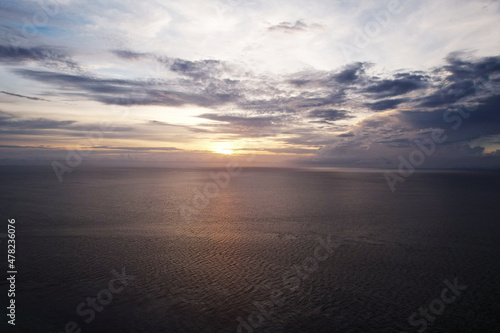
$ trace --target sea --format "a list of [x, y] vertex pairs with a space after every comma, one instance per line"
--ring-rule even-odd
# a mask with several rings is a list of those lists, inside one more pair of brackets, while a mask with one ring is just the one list
[[3, 221], [0, 225], [0, 255], [2, 275], [9, 277], [7, 264], [8, 224], [14, 219], [15, 230], [15, 325], [8, 324], [11, 280], [0, 279], [1, 332], [103, 332], [251, 333], [255, 332], [320, 333], [500, 332], [500, 171], [418, 171], [390, 190], [383, 171], [316, 168], [212, 168], [182, 169], [131, 167], [79, 167], [59, 181], [51, 167], [47, 166], [0, 166], [0, 204]]

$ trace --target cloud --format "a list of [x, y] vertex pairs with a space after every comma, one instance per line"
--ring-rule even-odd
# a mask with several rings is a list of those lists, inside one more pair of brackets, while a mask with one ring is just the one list
[[375, 141], [375, 143], [384, 143], [391, 147], [409, 147], [412, 145], [412, 141], [408, 138], [392, 138], [394, 139], [390, 139]]
[[325, 121], [335, 121], [347, 119], [352, 118], [348, 111], [342, 110], [327, 109], [325, 110], [321, 109], [317, 109], [312, 111], [307, 115], [308, 118], [312, 118], [321, 119]]
[[269, 116], [265, 117], [261, 116], [253, 117], [247, 117], [231, 115], [221, 115], [213, 113], [206, 113], [198, 116], [200, 118], [202, 118], [216, 121], [229, 123], [232, 125], [248, 127], [261, 127], [270, 126], [283, 120], [282, 118]]
[[108, 131], [101, 130], [100, 124], [92, 123], [84, 123], [73, 120], [56, 120], [44, 118], [21, 117], [1, 111], [0, 112], [0, 135], [14, 135], [35, 136], [39, 136], [43, 135], [52, 136], [62, 135], [67, 136], [82, 137], [87, 131], [98, 130], [102, 132], [128, 133], [129, 136], [133, 128], [129, 126], [120, 126], [116, 125], [111, 127]]
[[197, 127], [182, 125], [172, 124], [160, 121], [155, 120], [151, 120], [146, 123], [150, 125], [169, 127], [185, 129], [192, 132], [199, 133], [211, 133], [211, 131], [209, 130]]
[[346, 83], [346, 84], [355, 82], [356, 81], [364, 74], [365, 74], [365, 68], [366, 68], [368, 64], [360, 62], [356, 62], [345, 66], [339, 73], [333, 75], [333, 77], [337, 82], [342, 83]]
[[419, 106], [429, 108], [445, 106], [451, 104], [455, 103], [463, 98], [473, 95], [476, 91], [475, 83], [471, 80], [464, 80], [457, 82], [453, 82], [440, 88], [437, 92], [423, 98]]
[[[500, 134], [500, 112], [498, 112], [498, 105], [500, 105], [500, 95], [495, 95], [476, 101], [480, 104], [473, 108], [458, 105], [456, 109], [441, 109], [430, 111], [402, 111], [397, 114], [397, 117], [415, 129], [438, 128], [443, 128], [448, 130], [449, 142], [466, 141], [474, 140], [492, 135]], [[452, 126], [457, 128], [455, 131]]]
[[302, 20], [298, 20], [293, 23], [287, 22], [282, 22], [276, 25], [273, 25], [268, 28], [268, 31], [272, 31], [272, 32], [276, 31], [286, 33], [290, 33], [303, 32], [312, 29], [322, 29], [322, 26], [318, 24], [313, 24], [309, 25], [303, 22], [305, 21]]
[[361, 80], [364, 76], [366, 69], [371, 66], [371, 64], [359, 62], [355, 62], [344, 66], [337, 70], [325, 72], [321, 71], [305, 71], [293, 74], [288, 80], [288, 82], [297, 87], [314, 87], [318, 88], [323, 87], [339, 87], [339, 85], [348, 85], [356, 83], [362, 83]]
[[147, 151], [145, 152], [152, 151], [162, 151], [167, 152], [172, 151], [176, 151], [180, 150], [180, 149], [173, 147], [133, 147], [113, 146], [94, 146], [91, 148], [95, 149], [104, 150], [115, 150], [136, 151]]
[[115, 55], [121, 58], [128, 60], [138, 60], [140, 59], [148, 56], [149, 55], [145, 53], [135, 52], [127, 50], [112, 50], [111, 52]]
[[29, 146], [11, 145], [0, 145], [0, 148], [19, 149], [36, 149], [49, 150], [54, 149], [56, 148], [41, 146]]
[[348, 132], [340, 134], [339, 133], [338, 137], [353, 137], [356, 135], [352, 132]]
[[246, 150], [251, 151], [266, 152], [271, 153], [286, 154], [309, 155], [313, 154], [317, 152], [317, 149], [299, 148], [262, 148], [256, 149], [251, 148], [247, 149], [237, 149], [240, 151], [244, 151]]
[[207, 79], [211, 78], [222, 72], [223, 68], [221, 61], [214, 60], [190, 61], [179, 59], [175, 59], [171, 65], [170, 68], [171, 71], [185, 75], [190, 77], [196, 80]]
[[0, 91], [0, 93], [1, 93], [12, 96], [34, 100], [48, 101], [48, 100], [40, 98], [27, 96], [11, 93], [4, 91]]
[[375, 111], [383, 111], [389, 109], [393, 109], [397, 107], [400, 104], [406, 101], [406, 99], [385, 99], [387, 100], [382, 100], [372, 103], [366, 103], [365, 105], [371, 109]]
[[164, 90], [157, 89], [156, 85], [146, 81], [142, 82], [138, 80], [116, 79], [99, 78], [77, 74], [65, 74], [54, 72], [25, 69], [15, 69], [15, 73], [24, 77], [43, 82], [58, 85], [64, 92], [71, 88], [84, 92], [83, 96], [106, 104], [123, 105], [151, 105], [180, 106], [188, 104], [207, 106], [225, 103], [225, 99], [232, 97], [218, 94], [205, 94], [187, 93], [178, 91]]
[[374, 97], [378, 98], [391, 97], [405, 94], [413, 91], [419, 89], [423, 88], [427, 86], [427, 77], [422, 75], [413, 75], [409, 73], [395, 75], [395, 79], [385, 79], [377, 81], [372, 84], [368, 85], [363, 91]]
[[[442, 72], [449, 73], [443, 80], [440, 87], [433, 93], [423, 98], [418, 106], [432, 108], [437, 107], [441, 107], [453, 104], [465, 98], [472, 97], [485, 90], [495, 90], [493, 86], [498, 80], [494, 77], [500, 73], [500, 57], [488, 57], [477, 59], [471, 59], [469, 53], [459, 52], [454, 52], [445, 59], [447, 63], [438, 70]], [[493, 91], [487, 92], [492, 93]]]
[[307, 163], [331, 164], [347, 166], [398, 167], [397, 155], [408, 156], [412, 150], [417, 149], [416, 141], [425, 139], [432, 140], [431, 133], [437, 130], [442, 131], [446, 138], [443, 143], [436, 143], [436, 150], [426, 161], [423, 167], [430, 168], [434, 167], [445, 168], [456, 166], [476, 168], [477, 167], [500, 167], [500, 159], [492, 159], [490, 155], [485, 153], [485, 147], [481, 143], [487, 144], [491, 143], [490, 138], [500, 135], [500, 114], [497, 109], [500, 102], [500, 95], [492, 95], [476, 100], [477, 105], [454, 105], [455, 109], [415, 110], [396, 110], [389, 112], [382, 112], [364, 119], [351, 128], [349, 132], [338, 135], [343, 141], [335, 141], [321, 148], [317, 155]]
[[0, 62], [11, 65], [22, 64], [28, 62], [37, 62], [49, 67], [52, 67], [61, 69], [65, 68], [74, 70], [79, 69], [78, 64], [71, 59], [66, 53], [58, 49], [58, 48], [42, 46], [26, 47], [20, 47], [12, 45], [0, 45]]
[[32, 130], [33, 129], [55, 129], [66, 128], [71, 125], [75, 123], [75, 121], [58, 121], [42, 118], [37, 118], [35, 119], [24, 119], [14, 120], [0, 119], [0, 128], [26, 129]]
[[[221, 60], [206, 59], [188, 60], [155, 53], [121, 49], [110, 52], [138, 69], [146, 62], [154, 62], [167, 72], [156, 77], [113, 75], [80, 71], [80, 63], [72, 70], [51, 70], [15, 67], [8, 71], [18, 77], [43, 83], [55, 96], [74, 97], [100, 102], [106, 105], [177, 107], [180, 113], [192, 106], [204, 109], [193, 117], [212, 121], [194, 125], [173, 125], [165, 121], [141, 119], [140, 123], [129, 127], [129, 138], [139, 139], [148, 133], [147, 140], [162, 141], [161, 127], [169, 128], [177, 134], [169, 136], [169, 142], [183, 142], [203, 140], [210, 136], [232, 140], [266, 137], [277, 147], [267, 147], [265, 151], [279, 153], [283, 145], [289, 146], [286, 151], [294, 154], [307, 155], [314, 151], [316, 155], [311, 161], [324, 164], [333, 163], [369, 166], [391, 165], [397, 155], [413, 147], [415, 138], [428, 138], [430, 129], [443, 128], [449, 130], [452, 124], [444, 120], [444, 114], [455, 118], [464, 107], [475, 107], [469, 118], [465, 119], [459, 131], [450, 131], [447, 144], [440, 145], [436, 165], [446, 165], [445, 160], [454, 161], [460, 155], [481, 159], [485, 154], [485, 135], [500, 135], [499, 120], [494, 106], [500, 104], [496, 90], [499, 84], [500, 62], [498, 57], [471, 58], [467, 53], [454, 53], [447, 57], [442, 65], [425, 71], [403, 70], [380, 72], [373, 63], [356, 62], [329, 70], [306, 68], [298, 72], [284, 75], [260, 74], [244, 67]], [[2, 134], [39, 135], [64, 131], [66, 136], [78, 136], [77, 131], [87, 125], [73, 120], [58, 121], [42, 118], [11, 119], [8, 114], [0, 114]], [[37, 100], [33, 96], [2, 92], [9, 95]], [[125, 138], [124, 133], [111, 133], [108, 138]], [[262, 128], [273, 129], [267, 134], [259, 133]], [[180, 139], [179, 133], [190, 133], [189, 137]], [[120, 150], [112, 145], [105, 145], [111, 150]]]
[[500, 56], [490, 57], [486, 57], [475, 60], [470, 52], [459, 51], [450, 53], [446, 58], [447, 64], [443, 66], [444, 70], [451, 73], [446, 79], [453, 82], [468, 80], [476, 80], [480, 78], [482, 79], [489, 80], [492, 74], [500, 72]]

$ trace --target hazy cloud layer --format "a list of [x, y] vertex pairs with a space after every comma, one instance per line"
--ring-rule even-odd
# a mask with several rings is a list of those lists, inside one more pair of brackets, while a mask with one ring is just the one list
[[[114, 125], [100, 133], [106, 138], [93, 148], [102, 153], [142, 154], [147, 153], [183, 154], [187, 152], [208, 151], [219, 144], [231, 143], [238, 152], [254, 151], [295, 156], [297, 163], [376, 167], [398, 167], [398, 157], [418, 148], [417, 140], [430, 140], [435, 130], [443, 130], [447, 139], [439, 143], [425, 167], [499, 167], [500, 131], [500, 50], [494, 42], [500, 21], [498, 6], [482, 7], [472, 3], [457, 4], [450, 0], [441, 5], [428, 1], [406, 3], [400, 14], [391, 16], [391, 21], [362, 45], [356, 44], [358, 32], [375, 19], [371, 13], [385, 8], [382, 2], [361, 3], [357, 6], [343, 2], [316, 1], [307, 5], [290, 2], [286, 10], [274, 3], [242, 2], [233, 6], [198, 2], [191, 5], [147, 2], [140, 6], [131, 1], [89, 2], [72, 1], [58, 2], [57, 13], [27, 0], [0, 5], [0, 69], [3, 77], [0, 87], [0, 135], [5, 144], [0, 147], [19, 157], [26, 151], [62, 149], [66, 142], [77, 145], [86, 132], [101, 129], [101, 118], [110, 121]], [[48, 22], [34, 25], [33, 16], [44, 12]], [[128, 115], [118, 119], [116, 111], [124, 109]], [[440, 29], [445, 21], [451, 25], [446, 29]], [[342, 47], [349, 44], [350, 56]]]

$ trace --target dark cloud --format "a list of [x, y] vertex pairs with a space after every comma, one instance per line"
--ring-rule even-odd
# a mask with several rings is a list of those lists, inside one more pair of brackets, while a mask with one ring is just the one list
[[145, 53], [143, 53], [135, 52], [127, 50], [112, 50], [111, 52], [115, 55], [121, 58], [128, 60], [138, 60], [147, 56], [149, 55]]
[[189, 61], [180, 59], [175, 59], [170, 66], [170, 70], [177, 73], [188, 76], [196, 80], [204, 79], [205, 80], [215, 76], [222, 72], [223, 69], [222, 62], [215, 60]]
[[356, 83], [361, 83], [360, 80], [364, 77], [366, 68], [370, 66], [371, 64], [361, 62], [357, 62], [346, 65], [337, 71], [330, 71], [326, 72], [314, 71], [296, 73], [287, 81], [297, 87], [314, 87], [318, 88], [335, 87], [339, 87], [343, 85], [350, 85]]
[[54, 148], [42, 146], [29, 146], [11, 145], [0, 145], [0, 148], [19, 149], [40, 149], [47, 150], [54, 149]]
[[470, 57], [467, 59], [469, 53], [463, 52], [453, 52], [446, 58], [447, 64], [442, 68], [446, 71], [451, 73], [446, 79], [450, 81], [455, 82], [471, 79], [476, 80], [480, 78], [487, 80], [489, 80], [492, 74], [500, 72], [500, 56], [492, 57], [487, 57], [478, 59], [474, 59]]
[[257, 99], [251, 98], [253, 91], [241, 88], [238, 95], [233, 95], [235, 103], [242, 109], [246, 110], [250, 110], [263, 113], [299, 113], [306, 112], [313, 108], [332, 107], [340, 104], [345, 101], [346, 95], [343, 90], [336, 90], [330, 89], [310, 92], [306, 91], [293, 96], [294, 90], [290, 91], [282, 91], [276, 92], [276, 95], [284, 95], [281, 97], [275, 97], [272, 93], [271, 98], [263, 99], [261, 98]]
[[76, 122], [71, 120], [65, 121], [57, 121], [43, 118], [29, 119], [18, 119], [12, 120], [12, 118], [4, 119], [0, 118], [0, 128], [5, 129], [5, 128], [28, 129], [55, 129], [66, 128], [70, 125], [74, 124]]
[[267, 152], [271, 153], [288, 154], [305, 154], [310, 155], [315, 153], [319, 150], [318, 149], [298, 148], [287, 147], [285, 148], [271, 148], [265, 149], [267, 148], [255, 149], [251, 148], [245, 149], [238, 149], [238, 151], [250, 151]]
[[332, 106], [340, 104], [345, 101], [346, 95], [344, 91], [337, 91], [330, 94], [324, 97], [311, 97], [306, 94], [299, 95], [299, 97], [290, 99], [290, 101], [299, 108], [308, 108], [306, 109], [317, 107], [323, 107]]
[[1, 93], [12, 96], [34, 100], [48, 101], [48, 100], [40, 98], [27, 96], [11, 93], [4, 91], [0, 91], [0, 93]]
[[172, 124], [160, 121], [155, 120], [151, 120], [147, 122], [147, 124], [159, 126], [171, 127], [178, 128], [186, 129], [189, 131], [197, 133], [212, 133], [210, 132], [212, 131], [197, 127], [193, 127], [182, 125]]
[[292, 79], [288, 81], [290, 83], [295, 86], [300, 87], [304, 86], [311, 82], [311, 80], [310, 79], [302, 78], [298, 78], [296, 79]]
[[388, 79], [380, 80], [370, 85], [363, 89], [363, 92], [373, 95], [379, 98], [389, 97], [401, 95], [408, 93], [412, 91], [426, 87], [427, 83], [427, 78], [422, 75], [401, 74], [394, 79]]
[[30, 61], [34, 61], [39, 62], [47, 66], [56, 67], [60, 67], [62, 66], [71, 69], [78, 69], [79, 67], [77, 63], [72, 60], [66, 53], [56, 48], [43, 46], [29, 47], [19, 47], [11, 45], [0, 45], [0, 61], [11, 65], [24, 63]]
[[53, 50], [42, 47], [31, 47], [33, 48], [16, 47], [12, 45], [0, 45], [0, 59], [5, 62], [11, 62], [16, 63], [31, 60], [57, 59], [64, 58], [65, 56]]
[[[446, 139], [441, 143], [436, 143], [435, 151], [426, 161], [424, 167], [429, 168], [466, 167], [475, 168], [500, 166], [500, 159], [491, 154], [485, 153], [487, 146], [496, 143], [491, 139], [500, 136], [500, 113], [497, 108], [500, 103], [500, 96], [495, 75], [496, 67], [483, 65], [496, 63], [490, 60], [479, 59], [475, 62], [471, 60], [460, 64], [466, 68], [481, 69], [475, 72], [489, 78], [488, 82], [479, 78], [480, 84], [470, 75], [470, 71], [455, 70], [452, 81], [449, 75], [443, 79], [444, 86], [420, 91], [428, 94], [425, 98], [429, 101], [439, 95], [445, 101], [433, 104], [442, 107], [430, 109], [422, 106], [422, 98], [415, 99], [405, 98], [384, 100], [364, 104], [374, 110], [405, 102], [409, 108], [389, 113], [379, 113], [360, 121], [347, 132], [338, 136], [344, 140], [327, 145], [309, 162], [318, 164], [351, 166], [360, 165], [375, 167], [398, 167], [397, 155], [407, 156], [417, 148], [415, 139], [431, 139], [434, 131], [442, 131]], [[402, 73], [394, 76], [394, 80], [408, 79], [413, 73]], [[435, 73], [441, 73], [441, 67]], [[459, 66], [456, 61], [453, 66]], [[437, 81], [443, 78], [438, 77]]]
[[231, 115], [221, 115], [213, 113], [206, 113], [198, 116], [198, 117], [211, 120], [229, 123], [233, 125], [249, 127], [260, 127], [271, 126], [275, 122], [281, 122], [283, 119], [279, 117], [273, 117], [269, 116], [265, 117], [261, 116], [253, 117], [247, 117]]
[[358, 62], [356, 63], [350, 64], [348, 65], [338, 73], [333, 75], [333, 77], [337, 82], [342, 83], [348, 83], [346, 84], [352, 83], [358, 80], [365, 72], [366, 63]]
[[85, 88], [85, 90], [96, 90], [113, 91], [113, 87], [122, 86], [128, 86], [137, 84], [137, 81], [131, 81], [119, 79], [102, 79], [76, 74], [67, 74], [47, 71], [26, 69], [16, 69], [14, 72], [24, 77], [39, 81], [62, 85], [73, 85]]
[[342, 110], [327, 109], [325, 110], [321, 109], [317, 109], [310, 112], [307, 116], [309, 118], [317, 118], [321, 119], [325, 121], [335, 121], [347, 119], [352, 118], [348, 111]]
[[286, 81], [295, 87], [300, 88], [316, 88], [332, 86], [336, 82], [332, 79], [333, 73], [328, 72], [304, 71], [306, 72], [295, 73]]
[[425, 107], [430, 107], [428, 108], [438, 107], [455, 103], [463, 98], [474, 95], [476, 91], [476, 87], [473, 80], [463, 80], [465, 81], [454, 82], [442, 87], [439, 91], [426, 97], [422, 99], [422, 101], [418, 106]]
[[6, 121], [4, 120], [15, 118], [15, 116], [13, 114], [3, 111], [0, 110], [0, 121]]
[[331, 144], [340, 140], [338, 138], [335, 134], [326, 133], [322, 131], [318, 131], [313, 129], [309, 127], [301, 127], [299, 128], [283, 128], [275, 132], [285, 136], [282, 141], [290, 145], [296, 145], [314, 147], [319, 147]]
[[[151, 90], [147, 89], [137, 91], [130, 87], [128, 94], [128, 97], [116, 97], [112, 95], [110, 96], [101, 94], [94, 97], [94, 99], [106, 104], [126, 106], [139, 105], [151, 105], [174, 106], [181, 106], [191, 104], [193, 105], [206, 106], [206, 107], [217, 104], [216, 101], [201, 95], [193, 95], [172, 91]], [[140, 84], [138, 89], [141, 89]]]
[[468, 141], [491, 135], [500, 134], [500, 112], [498, 112], [498, 105], [500, 105], [500, 95], [496, 95], [478, 101], [478, 105], [473, 107], [457, 106], [453, 109], [441, 109], [430, 111], [403, 111], [397, 116], [415, 129], [438, 128], [446, 129], [449, 138], [449, 142], [464, 141]]
[[298, 20], [294, 22], [296, 23], [286, 22], [282, 22], [276, 25], [274, 25], [268, 28], [268, 31], [277, 31], [287, 33], [293, 33], [306, 31], [310, 29], [321, 29], [322, 27], [321, 25], [317, 24], [313, 24], [309, 25], [303, 22], [305, 21], [301, 20]]
[[173, 151], [182, 150], [174, 147], [127, 147], [107, 146], [93, 146], [92, 148], [96, 149], [105, 150], [117, 150], [138, 151]]
[[[44, 135], [84, 136], [87, 131], [98, 130], [102, 132], [100, 124], [86, 123], [82, 123], [72, 120], [65, 120], [61, 121], [43, 118], [37, 118], [17, 117], [11, 114], [1, 111], [0, 112], [0, 134], [7, 135], [27, 135], [31, 136]], [[125, 132], [129, 133], [134, 130], [132, 127], [118, 126], [113, 126], [108, 129], [107, 132]]]
[[393, 138], [391, 139], [385, 139], [377, 141], [374, 142], [379, 143], [384, 143], [391, 147], [408, 147], [413, 145], [413, 142], [408, 138]]
[[372, 103], [366, 103], [365, 105], [371, 109], [375, 111], [381, 111], [389, 109], [392, 109], [396, 107], [400, 104], [406, 101], [404, 100], [406, 99], [385, 99], [387, 100], [383, 100]]
[[493, 93], [491, 86], [496, 82], [491, 76], [500, 74], [500, 57], [487, 57], [474, 60], [465, 58], [467, 54], [463, 52], [454, 52], [446, 58], [447, 64], [437, 71], [442, 72], [451, 73], [444, 78], [440, 87], [433, 93], [423, 98], [418, 106], [431, 108], [436, 107], [441, 107], [454, 104], [466, 98], [478, 95], [484, 92]]
[[123, 105], [151, 105], [180, 106], [188, 104], [203, 106], [210, 106], [224, 104], [232, 97], [224, 94], [196, 93], [191, 94], [177, 91], [165, 90], [159, 90], [155, 85], [135, 80], [113, 79], [102, 79], [83, 75], [63, 74], [54, 72], [30, 70], [26, 69], [18, 69], [13, 71], [24, 77], [47, 83], [58, 84], [62, 90], [67, 90], [71, 88], [92, 93], [93, 94], [86, 94], [87, 98], [99, 101], [106, 104]]

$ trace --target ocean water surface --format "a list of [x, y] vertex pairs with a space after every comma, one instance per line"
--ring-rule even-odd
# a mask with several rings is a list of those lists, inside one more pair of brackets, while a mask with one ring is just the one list
[[[500, 328], [500, 273], [499, 250], [500, 174], [496, 172], [420, 172], [410, 177], [391, 193], [382, 172], [355, 172], [324, 170], [247, 168], [227, 179], [216, 169], [120, 168], [80, 167], [59, 183], [50, 167], [25, 167], [1, 166], [0, 173], [2, 187], [0, 203], [3, 219], [15, 218], [18, 266], [16, 332], [63, 332], [71, 321], [83, 332], [303, 332], [442, 332], [498, 332]], [[106, 304], [92, 309], [86, 299], [98, 297]], [[445, 281], [467, 287], [454, 293]], [[107, 293], [111, 281], [122, 288], [119, 292]], [[444, 288], [448, 288], [449, 303], [439, 302]], [[413, 313], [431, 306], [428, 315], [418, 314], [409, 320]], [[0, 284], [2, 296], [8, 284], [4, 279]], [[129, 277], [122, 281], [117, 280], [116, 273]], [[6, 261], [6, 251], [1, 251], [2, 261]]]

